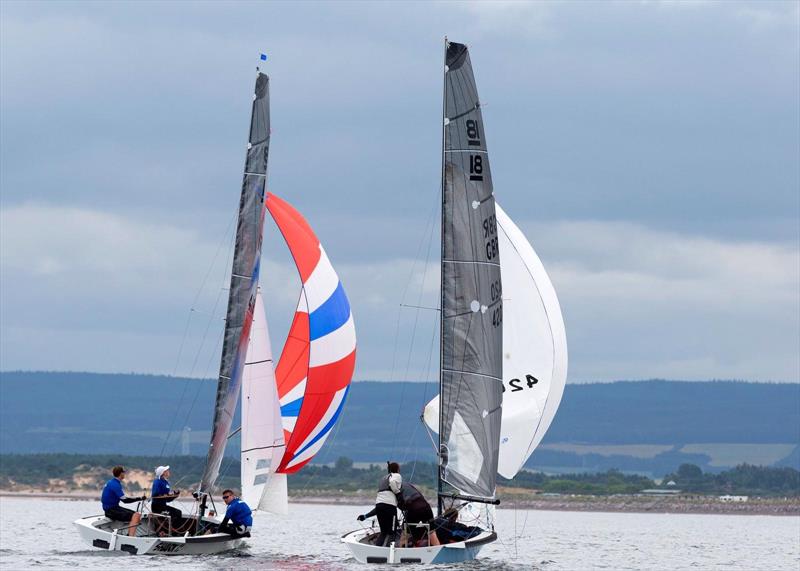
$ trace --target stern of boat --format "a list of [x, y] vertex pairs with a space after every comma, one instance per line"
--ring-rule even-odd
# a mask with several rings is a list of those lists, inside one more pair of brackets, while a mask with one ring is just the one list
[[459, 563], [475, 559], [483, 546], [496, 540], [497, 536], [494, 531], [485, 531], [467, 541], [435, 546], [407, 548], [393, 547], [383, 547], [372, 545], [368, 540], [377, 533], [372, 529], [360, 529], [345, 534], [341, 539], [351, 552], [354, 558], [360, 563], [387, 564], [422, 564]]
[[234, 538], [227, 534], [217, 533], [194, 536], [190, 535], [163, 537], [151, 533], [146, 519], [137, 527], [136, 535], [128, 536], [129, 523], [113, 521], [104, 516], [91, 516], [76, 520], [74, 524], [85, 542], [94, 548], [110, 551], [119, 551], [134, 555], [188, 555], [215, 554], [240, 548], [245, 538]]

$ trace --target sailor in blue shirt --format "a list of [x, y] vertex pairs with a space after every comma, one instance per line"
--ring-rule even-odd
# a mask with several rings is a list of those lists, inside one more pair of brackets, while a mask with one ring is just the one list
[[[235, 537], [249, 537], [252, 524], [252, 512], [248, 505], [239, 498], [235, 496], [232, 490], [228, 489], [223, 491], [223, 500], [228, 507], [219, 528], [220, 533], [227, 533]], [[228, 523], [229, 519], [231, 523]]]
[[180, 494], [179, 490], [172, 490], [169, 483], [168, 479], [171, 475], [169, 466], [158, 466], [155, 471], [156, 478], [153, 483], [151, 493], [151, 512], [158, 514], [166, 514], [170, 516], [171, 520], [171, 525], [173, 529], [179, 527], [183, 522], [182, 514], [181, 510], [167, 505], [168, 502], [172, 502]]
[[125, 469], [121, 466], [115, 466], [112, 470], [113, 478], [106, 483], [102, 491], [101, 500], [102, 505], [105, 515], [110, 519], [118, 521], [130, 522], [135, 512], [129, 509], [119, 506], [120, 502], [125, 503], [131, 503], [144, 500], [145, 496], [135, 497], [127, 497], [124, 493], [122, 486], [122, 481], [125, 476]]

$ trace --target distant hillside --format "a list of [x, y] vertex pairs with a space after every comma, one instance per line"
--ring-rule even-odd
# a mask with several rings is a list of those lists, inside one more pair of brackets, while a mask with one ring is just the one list
[[[155, 457], [83, 454], [33, 454], [29, 455], [0, 455], [0, 490], [26, 492], [33, 490], [57, 493], [78, 490], [97, 493], [110, 476], [109, 468], [117, 463], [126, 467], [125, 487], [130, 491], [149, 490], [153, 479], [153, 467], [162, 463], [169, 464], [174, 476], [171, 480], [174, 489], [190, 490], [198, 487], [205, 461], [204, 456]], [[763, 468], [744, 465], [720, 474], [704, 474], [698, 466], [685, 464], [668, 477], [685, 491], [710, 494], [730, 493], [766, 496], [800, 496], [800, 472], [789, 468]], [[545, 493], [605, 495], [618, 494], [633, 494], [656, 487], [656, 483], [648, 478], [636, 475], [626, 475], [614, 470], [597, 474], [565, 474], [550, 476], [535, 472], [523, 472], [511, 481], [501, 477], [497, 480], [503, 496], [509, 497], [510, 488], [534, 489]], [[371, 490], [385, 472], [385, 465], [373, 464], [367, 467], [356, 467], [349, 458], [339, 457], [333, 466], [308, 466], [299, 472], [288, 476], [289, 492], [302, 494], [309, 490], [324, 490], [349, 493]], [[419, 462], [413, 468], [406, 464], [404, 478], [410, 478], [429, 495], [436, 485], [436, 464]], [[223, 463], [216, 489], [237, 488], [240, 484], [240, 464], [238, 459], [226, 459]]]
[[[528, 466], [563, 471], [605, 470], [612, 468], [663, 475], [686, 461], [715, 472], [742, 462], [798, 467], [800, 432], [800, 384], [770, 384], [720, 381], [712, 382], [642, 381], [568, 385], [556, 420]], [[160, 376], [30, 372], [5, 372], [0, 375], [0, 453], [66, 452], [71, 453], [109, 453], [151, 455], [180, 453], [179, 431], [186, 425], [192, 428], [190, 453], [203, 455], [207, 441], [216, 382]], [[344, 455], [358, 462], [379, 461], [390, 458], [432, 460], [434, 447], [418, 418], [425, 402], [437, 392], [436, 384], [410, 383], [354, 382], [340, 423], [317, 459], [325, 463]], [[172, 427], [171, 439], [164, 447], [164, 438]]]

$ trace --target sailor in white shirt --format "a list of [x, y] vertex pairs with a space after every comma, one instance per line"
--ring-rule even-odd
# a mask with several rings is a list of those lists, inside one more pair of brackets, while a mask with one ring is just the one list
[[387, 539], [394, 539], [395, 524], [397, 519], [397, 494], [401, 493], [402, 481], [399, 464], [391, 461], [388, 465], [388, 472], [379, 482], [375, 509], [367, 514], [358, 517], [361, 521], [372, 515], [376, 515], [380, 528], [380, 533], [376, 545], [383, 546]]

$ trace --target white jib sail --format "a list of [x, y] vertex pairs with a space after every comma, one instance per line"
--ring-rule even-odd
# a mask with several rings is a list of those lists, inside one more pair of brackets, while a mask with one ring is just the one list
[[[541, 262], [530, 244], [521, 231], [500, 207], [496, 204], [503, 291], [503, 376], [505, 388], [503, 404], [498, 473], [505, 478], [513, 478], [529, 458], [551, 424], [562, 398], [567, 372], [567, 348], [565, 330], [559, 303], [553, 286]], [[439, 398], [437, 395], [425, 408], [424, 417], [426, 423], [433, 431], [438, 430]]]
[[275, 473], [285, 448], [284, 438], [268, 328], [260, 290], [257, 294], [253, 322], [247, 352], [242, 384], [241, 476], [243, 500], [254, 509], [280, 514], [288, 514], [288, 504], [286, 475]]

